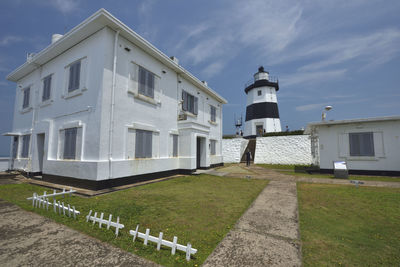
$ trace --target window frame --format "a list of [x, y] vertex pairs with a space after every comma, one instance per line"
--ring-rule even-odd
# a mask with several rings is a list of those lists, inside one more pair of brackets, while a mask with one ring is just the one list
[[257, 93], [258, 96], [262, 96], [262, 90], [258, 90]]
[[[21, 107], [23, 111], [29, 109], [31, 106], [31, 86], [28, 86], [22, 89], [22, 105]], [[26, 92], [28, 92], [28, 94], [26, 97]], [[27, 103], [25, 106], [25, 102], [27, 101]]]
[[198, 115], [198, 97], [195, 96], [191, 94], [184, 90], [182, 90], [182, 101], [183, 99], [182, 106], [182, 110], [188, 112], [189, 112], [195, 115]]
[[[50, 101], [51, 101], [52, 95], [52, 88], [53, 78], [53, 74], [52, 74], [45, 76], [42, 80], [42, 90], [41, 101], [42, 103], [46, 103]], [[46, 91], [47, 88], [48, 92], [48, 98], [44, 99]], [[49, 85], [48, 83], [46, 88], [46, 81], [49, 81]]]
[[[138, 65], [138, 94], [154, 99], [155, 90], [156, 76], [155, 74], [147, 69], [140, 65]], [[149, 86], [149, 82], [151, 85], [153, 86]]]
[[[349, 156], [352, 157], [375, 157], [375, 149], [374, 136], [374, 132], [370, 131], [372, 132], [352, 132], [348, 134], [349, 146]], [[366, 150], [365, 141], [369, 142], [369, 151]]]
[[[72, 63], [68, 66], [68, 75], [67, 90], [67, 94], [72, 93], [80, 89], [81, 88], [81, 84], [82, 64], [82, 59], [80, 59]], [[73, 68], [75, 67], [78, 69], [77, 70]], [[74, 79], [75, 77], [75, 81]]]
[[[146, 159], [153, 158], [153, 132], [148, 130], [136, 129], [135, 138], [135, 159]], [[148, 144], [150, 144], [150, 147], [147, 147]], [[142, 140], [140, 140], [140, 137], [142, 137]]]
[[179, 155], [179, 135], [175, 134], [172, 134], [172, 157], [178, 157]]
[[216, 122], [217, 112], [217, 108], [215, 106], [211, 105], [210, 106], [210, 121], [215, 123]]
[[31, 140], [31, 134], [21, 135], [22, 140], [22, 144], [19, 158], [29, 158], [30, 144]]
[[[72, 128], [67, 128], [63, 129], [64, 132], [63, 149], [62, 159], [65, 160], [76, 160], [77, 158], [77, 145], [78, 131], [78, 127], [70, 127]], [[74, 133], [74, 140], [67, 138], [67, 135], [71, 133]], [[73, 142], [69, 145], [71, 146], [67, 146], [67, 142], [68, 142], [71, 141]], [[67, 150], [69, 155], [68, 154], [66, 158], [66, 152]], [[73, 148], [73, 152], [69, 151], [69, 150]], [[68, 151], [67, 149], [65, 148], [68, 148], [69, 147]]]
[[215, 156], [213, 155], [217, 155], [216, 154], [217, 140], [211, 139], [210, 140], [210, 155]]

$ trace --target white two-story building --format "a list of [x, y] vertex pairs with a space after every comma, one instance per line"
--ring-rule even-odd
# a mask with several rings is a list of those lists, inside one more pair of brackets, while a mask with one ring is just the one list
[[101, 9], [64, 35], [53, 35], [51, 45], [35, 55], [29, 57], [25, 63], [8, 75], [7, 79], [17, 83], [15, 106], [12, 131], [5, 134], [12, 136], [10, 169], [22, 170], [29, 173], [41, 173], [44, 180], [99, 189], [177, 173], [189, 173], [198, 168], [206, 168], [222, 164], [222, 106], [227, 101], [179, 65], [176, 58], [167, 56], [105, 10]]

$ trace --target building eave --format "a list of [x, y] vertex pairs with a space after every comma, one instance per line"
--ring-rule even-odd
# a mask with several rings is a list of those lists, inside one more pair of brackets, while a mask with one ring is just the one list
[[33, 56], [31, 60], [24, 63], [7, 76], [7, 80], [17, 82], [24, 77], [33, 71], [80, 42], [91, 35], [105, 27], [108, 27], [114, 30], [120, 30], [120, 35], [133, 43], [154, 57], [162, 63], [175, 71], [183, 77], [206, 93], [214, 97], [222, 104], [226, 104], [227, 100], [214, 91], [185, 69], [176, 63], [146, 40], [104, 9], [100, 9], [88, 18], [67, 33], [57, 41], [44, 49], [37, 54]]

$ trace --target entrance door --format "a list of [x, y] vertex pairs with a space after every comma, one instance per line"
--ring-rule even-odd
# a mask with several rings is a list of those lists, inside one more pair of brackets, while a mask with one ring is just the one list
[[261, 137], [263, 134], [263, 125], [256, 125], [256, 133], [257, 137]]
[[37, 144], [38, 158], [39, 172], [42, 172], [43, 170], [43, 164], [44, 152], [44, 148], [45, 134], [38, 134], [37, 137]]
[[198, 169], [200, 168], [201, 156], [201, 140], [198, 136], [197, 138], [197, 142], [196, 157], [196, 168]]

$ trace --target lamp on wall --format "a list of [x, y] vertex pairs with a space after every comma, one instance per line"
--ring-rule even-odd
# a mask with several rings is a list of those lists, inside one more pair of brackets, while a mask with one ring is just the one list
[[323, 112], [322, 113], [322, 121], [325, 121], [326, 117], [328, 111], [332, 109], [332, 106], [328, 106], [330, 105], [326, 106]]

